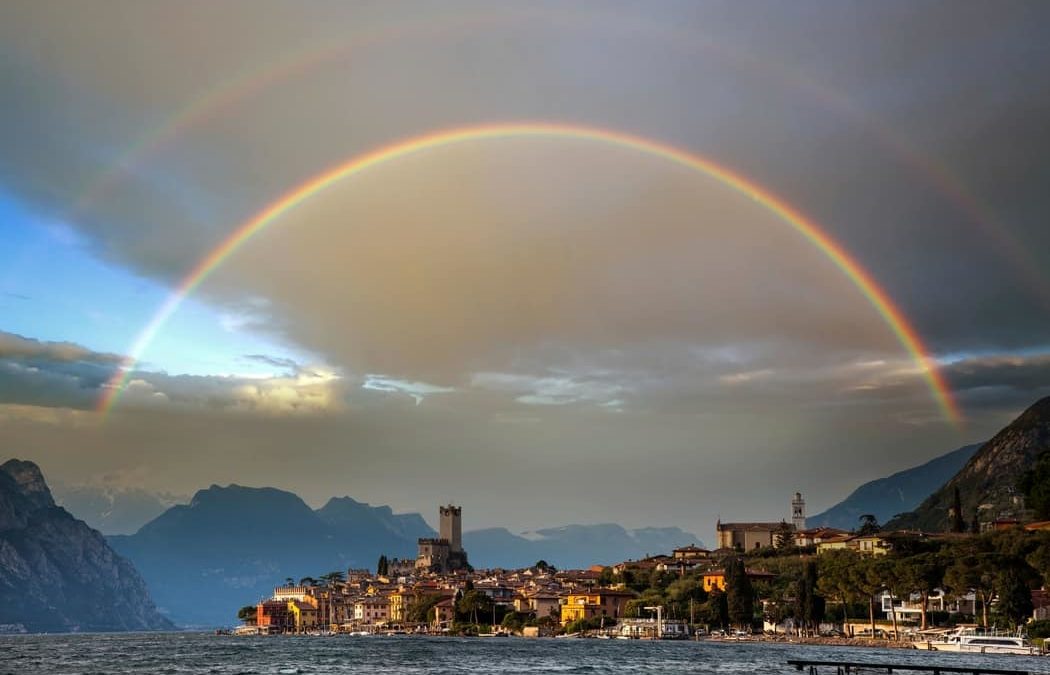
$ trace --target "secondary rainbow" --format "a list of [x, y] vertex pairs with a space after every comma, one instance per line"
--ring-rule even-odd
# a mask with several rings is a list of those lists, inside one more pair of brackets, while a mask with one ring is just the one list
[[198, 263], [172, 292], [134, 342], [121, 366], [107, 384], [98, 402], [98, 410], [105, 415], [113, 408], [140, 358], [159, 331], [186, 298], [213, 272], [251, 238], [305, 201], [346, 178], [388, 162], [425, 151], [468, 142], [528, 137], [559, 138], [605, 143], [642, 152], [700, 172], [731, 188], [777, 216], [820, 250], [855, 286], [879, 314], [920, 370], [942, 414], [951, 422], [958, 423], [962, 417], [950, 390], [915, 330], [902, 312], [862, 265], [812, 220], [769, 191], [737, 173], [697, 154], [654, 140], [614, 130], [572, 124], [523, 122], [481, 125], [440, 130], [396, 142], [356, 156], [313, 177], [284, 194], [241, 225]]

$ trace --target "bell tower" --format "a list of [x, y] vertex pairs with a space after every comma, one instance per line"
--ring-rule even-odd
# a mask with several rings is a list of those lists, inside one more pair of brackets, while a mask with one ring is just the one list
[[792, 501], [792, 523], [796, 531], [800, 531], [806, 529], [805, 502], [800, 492], [796, 492]]

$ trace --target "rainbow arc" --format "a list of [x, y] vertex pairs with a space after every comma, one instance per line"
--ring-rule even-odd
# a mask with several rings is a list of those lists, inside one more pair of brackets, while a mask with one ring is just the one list
[[116, 405], [136, 365], [154, 338], [187, 297], [245, 243], [307, 200], [344, 180], [375, 167], [412, 155], [435, 149], [469, 142], [532, 137], [573, 139], [608, 144], [658, 157], [715, 179], [775, 215], [813, 245], [848, 278], [880, 316], [921, 372], [936, 403], [947, 420], [957, 424], [963, 418], [950, 390], [916, 330], [872, 275], [840, 244], [812, 220], [773, 193], [741, 175], [700, 155], [651, 139], [613, 130], [572, 124], [519, 122], [473, 126], [441, 130], [399, 141], [356, 156], [315, 176], [293, 188], [248, 219], [202, 259], [180, 282], [137, 337], [123, 363], [105, 387], [97, 408], [105, 415]]

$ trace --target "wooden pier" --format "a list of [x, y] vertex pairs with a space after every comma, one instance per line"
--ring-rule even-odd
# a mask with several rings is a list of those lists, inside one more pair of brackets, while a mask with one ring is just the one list
[[849, 675], [866, 671], [883, 671], [891, 674], [897, 671], [931, 673], [935, 675], [963, 674], [970, 675], [1029, 675], [1028, 671], [1009, 669], [998, 669], [979, 666], [970, 666], [964, 667], [948, 666], [859, 662], [801, 660], [791, 659], [787, 662], [799, 671], [808, 670], [809, 675], [819, 675], [818, 668], [836, 668], [836, 675]]

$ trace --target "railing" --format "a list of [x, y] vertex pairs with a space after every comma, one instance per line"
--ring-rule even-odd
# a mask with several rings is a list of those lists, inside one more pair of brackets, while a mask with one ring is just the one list
[[963, 673], [971, 675], [1028, 675], [1028, 671], [1017, 670], [988, 668], [980, 666], [972, 666], [962, 667], [927, 665], [875, 663], [864, 662], [816, 661], [808, 660], [788, 660], [788, 664], [793, 666], [799, 671], [808, 670], [809, 675], [818, 675], [818, 667], [832, 667], [836, 669], [837, 675], [847, 675], [865, 670], [885, 670], [886, 674], [896, 671], [909, 671], [931, 673], [938, 675], [956, 673]]

